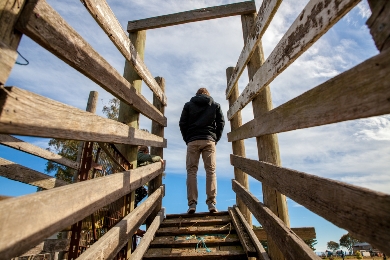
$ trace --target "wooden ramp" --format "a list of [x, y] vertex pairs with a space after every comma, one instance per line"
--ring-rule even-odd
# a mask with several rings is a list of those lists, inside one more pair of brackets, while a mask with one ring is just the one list
[[[144, 255], [143, 259], [237, 259], [248, 259], [248, 256], [256, 256], [257, 254], [252, 243], [244, 230], [240, 231], [235, 227], [236, 224], [231, 216], [232, 212], [225, 211], [223, 212], [213, 213], [177, 214], [167, 215], [157, 231], [154, 239], [151, 243], [148, 250]], [[242, 242], [240, 236], [249, 240]], [[242, 222], [238, 224], [243, 226]]]

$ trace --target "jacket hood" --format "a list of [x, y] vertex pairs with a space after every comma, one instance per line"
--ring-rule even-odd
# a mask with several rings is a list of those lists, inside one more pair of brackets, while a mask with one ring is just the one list
[[200, 95], [197, 95], [193, 97], [192, 97], [190, 101], [200, 105], [208, 104], [210, 106], [214, 101], [212, 97], [207, 95], [202, 94], [198, 94]]

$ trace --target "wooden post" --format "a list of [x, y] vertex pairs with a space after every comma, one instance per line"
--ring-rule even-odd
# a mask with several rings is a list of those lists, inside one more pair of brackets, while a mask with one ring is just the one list
[[[121, 101], [120, 105], [118, 121], [128, 125], [136, 129], [139, 129], [139, 113], [131, 107], [125, 103]], [[126, 60], [125, 64], [124, 73], [124, 78], [131, 83], [138, 93], [141, 93], [142, 80], [134, 69], [132, 63]], [[139, 56], [143, 61], [144, 57], [145, 44], [146, 36], [146, 31], [137, 31], [139, 32], [130, 33], [129, 36], [130, 40], [133, 44], [138, 53]], [[125, 156], [134, 170], [137, 166], [137, 160], [138, 146], [134, 145], [118, 145], [120, 152]], [[135, 196], [135, 192], [132, 192], [130, 195], [125, 201], [127, 205], [125, 207], [127, 212], [125, 212], [125, 216], [133, 210], [134, 210]], [[131, 253], [132, 240], [130, 239], [128, 243], [127, 250], [127, 257], [129, 257]]]
[[[162, 185], [162, 174], [153, 179], [149, 184], [148, 189], [148, 194], [149, 196]], [[164, 127], [157, 123], [152, 121], [151, 133], [164, 138]], [[147, 229], [154, 220], [154, 219], [162, 208], [162, 198], [159, 203], [151, 214], [146, 221]], [[154, 93], [153, 98], [153, 104], [164, 116], [165, 108], [161, 101], [157, 97]], [[163, 158], [163, 148], [157, 147], [151, 147], [150, 154], [157, 155]], [[154, 78], [161, 88], [162, 92], [165, 93], [165, 79], [161, 77]]]
[[[234, 166], [234, 175], [236, 180], [247, 189], [249, 190], [248, 175]], [[245, 149], [244, 140], [232, 141], [232, 149], [234, 155], [238, 155], [242, 157], [246, 157], [245, 153]], [[236, 203], [249, 225], [252, 225], [251, 213], [242, 201], [236, 195]], [[232, 131], [238, 128], [242, 125], [242, 121], [241, 112], [238, 112], [230, 121], [231, 129]], [[233, 88], [229, 97], [229, 106], [233, 104], [237, 99], [239, 95], [238, 84], [234, 84]], [[226, 69], [227, 82], [228, 84], [230, 79], [234, 69], [234, 67], [230, 67]]]
[[4, 85], [8, 78], [14, 65], [18, 55], [16, 50], [17, 50], [22, 35], [23, 34], [13, 28], [25, 4], [26, 0], [21, 0], [19, 1], [1, 1], [0, 6], [0, 85]]
[[[287, 206], [286, 197], [278, 192], [274, 189], [262, 184], [263, 192], [264, 204], [272, 210], [288, 227], [290, 226]], [[277, 135], [275, 133], [270, 135], [266, 135], [256, 138], [257, 143], [259, 160], [269, 162], [276, 165], [281, 165]], [[259, 117], [272, 109], [272, 100], [269, 86], [266, 86], [265, 88], [252, 102], [254, 117]], [[249, 79], [251, 79], [264, 62], [264, 58], [262, 45], [260, 42], [247, 66]], [[248, 37], [255, 20], [257, 14], [241, 15], [242, 20], [243, 36], [245, 40]], [[268, 252], [271, 259], [276, 260], [281, 260], [285, 259], [283, 255], [268, 235]]]

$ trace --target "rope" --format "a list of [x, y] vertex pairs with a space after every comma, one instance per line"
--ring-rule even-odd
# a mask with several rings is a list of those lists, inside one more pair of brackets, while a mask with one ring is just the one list
[[29, 63], [29, 61], [25, 58], [17, 51], [18, 55], [23, 59], [24, 59], [26, 63], [20, 63], [16, 61], [15, 62], [16, 64], [21, 65], [28, 65]]

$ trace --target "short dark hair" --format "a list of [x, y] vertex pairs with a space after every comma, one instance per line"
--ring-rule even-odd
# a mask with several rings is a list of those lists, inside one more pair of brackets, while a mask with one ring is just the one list
[[206, 88], [202, 88], [198, 89], [198, 90], [196, 94], [196, 95], [203, 94], [210, 96], [210, 94]]
[[145, 153], [149, 153], [149, 150], [147, 146], [140, 146], [138, 150], [140, 152]]

